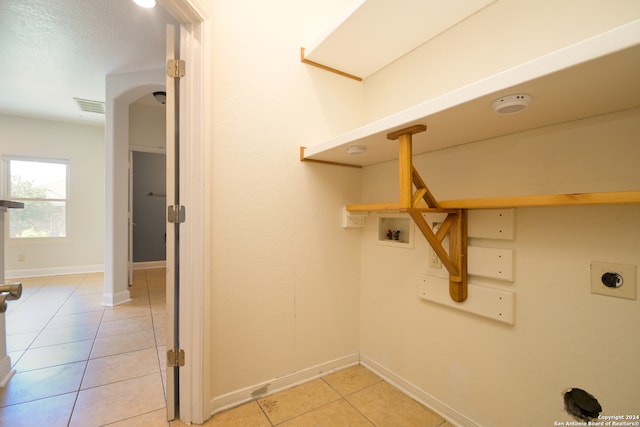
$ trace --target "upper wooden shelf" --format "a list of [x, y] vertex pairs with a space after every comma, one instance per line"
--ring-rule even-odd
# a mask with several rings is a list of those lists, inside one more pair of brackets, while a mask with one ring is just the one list
[[[314, 43], [305, 49], [303, 59], [361, 78], [365, 78], [460, 22], [496, 0], [465, 0], [464, 2], [444, 0], [356, 0], [336, 24]], [[366, 50], [366, 55], [361, 54], [365, 46], [372, 46], [376, 48]]]
[[[389, 132], [419, 124], [426, 125], [429, 130], [414, 136], [413, 155], [475, 141], [628, 109], [640, 106], [640, 19], [590, 38], [462, 87], [346, 133], [328, 141], [306, 147], [301, 154], [301, 159], [362, 166], [398, 159], [397, 146], [385, 138]], [[526, 93], [534, 98], [528, 108], [516, 115], [498, 115], [490, 106], [495, 99], [514, 93]], [[347, 153], [347, 148], [353, 145], [367, 146], [366, 154], [356, 156]]]

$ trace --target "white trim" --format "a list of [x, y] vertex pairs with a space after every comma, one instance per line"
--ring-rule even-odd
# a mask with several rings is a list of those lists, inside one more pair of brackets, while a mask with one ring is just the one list
[[166, 154], [166, 148], [162, 147], [152, 147], [146, 146], [129, 144], [129, 150], [132, 152], [143, 152], [147, 153]]
[[19, 278], [51, 276], [92, 273], [104, 273], [104, 265], [86, 265], [84, 266], [53, 267], [34, 269], [12, 270], [6, 270], [6, 277], [14, 279]]
[[101, 303], [103, 306], [112, 307], [128, 302], [133, 301], [128, 290], [127, 291], [123, 291], [112, 294], [108, 293], [103, 293], [103, 299]]
[[359, 352], [339, 358], [309, 368], [251, 386], [214, 398], [209, 402], [210, 416], [222, 411], [256, 399], [264, 397], [295, 386], [321, 377], [333, 372], [358, 364], [360, 360]]
[[199, 4], [197, 0], [158, 0], [158, 2], [177, 20], [182, 24], [194, 24], [205, 21], [208, 18], [203, 7]]
[[478, 424], [466, 416], [452, 408], [432, 395], [424, 391], [417, 386], [384, 367], [373, 359], [366, 355], [360, 354], [360, 363], [367, 368], [404, 393], [438, 414], [452, 424], [459, 427], [478, 427]]
[[181, 53], [182, 58], [187, 62], [187, 75], [182, 79], [181, 122], [187, 125], [181, 128], [180, 202], [187, 209], [187, 221], [181, 226], [180, 267], [180, 342], [186, 356], [185, 366], [180, 369], [180, 418], [183, 423], [203, 423], [209, 416], [207, 401], [210, 397], [210, 305], [211, 273], [210, 269], [211, 249], [211, 234], [209, 222], [211, 206], [210, 179], [211, 99], [211, 85], [209, 77], [212, 73], [212, 63], [206, 52], [210, 51], [210, 29], [212, 24], [198, 0], [159, 0], [160, 4], [181, 23]]
[[164, 260], [160, 261], [156, 261], [138, 262], [134, 262], [133, 265], [133, 270], [142, 270], [151, 269], [162, 268], [166, 268], [166, 262], [167, 261]]
[[[204, 77], [211, 74], [205, 54], [204, 44], [210, 39], [205, 37], [205, 24], [201, 22], [189, 25], [189, 37], [183, 43], [184, 59], [190, 64], [189, 68], [193, 74], [188, 81], [188, 112], [191, 125], [187, 137], [190, 142], [188, 155], [184, 157], [185, 164], [181, 165], [181, 181], [183, 185], [182, 193], [189, 208], [189, 221], [183, 230], [187, 232], [189, 245], [187, 252], [181, 252], [182, 260], [188, 261], [188, 275], [181, 277], [181, 286], [185, 280], [190, 284], [186, 293], [180, 297], [186, 304], [180, 307], [183, 319], [180, 330], [181, 341], [187, 335], [191, 347], [188, 376], [190, 384], [181, 384], [181, 397], [190, 388], [189, 392], [188, 408], [180, 408], [182, 421], [203, 423], [207, 417], [205, 401], [210, 398], [210, 359], [209, 355], [210, 343], [210, 272], [209, 268], [211, 256], [210, 246], [211, 234], [209, 222], [210, 214], [209, 174], [210, 154], [208, 141], [210, 137], [208, 120], [204, 119], [210, 116], [210, 95], [209, 84]], [[182, 415], [186, 411], [191, 416], [185, 420]], [[191, 316], [187, 320], [185, 314]]]

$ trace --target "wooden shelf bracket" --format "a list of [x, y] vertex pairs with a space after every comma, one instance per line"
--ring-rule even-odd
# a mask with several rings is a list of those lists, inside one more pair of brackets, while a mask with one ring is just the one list
[[[449, 273], [449, 292], [452, 299], [457, 302], [464, 302], [467, 297], [467, 213], [465, 209], [457, 209], [443, 210], [429, 190], [421, 177], [413, 165], [412, 158], [412, 135], [427, 130], [425, 125], [416, 125], [387, 134], [387, 139], [399, 141], [399, 189], [400, 197], [399, 210], [408, 213], [413, 220]], [[447, 212], [447, 216], [439, 230], [435, 234], [423, 215], [425, 209], [418, 206], [423, 199], [430, 210]], [[443, 247], [443, 240], [449, 236], [449, 246], [448, 250]]]

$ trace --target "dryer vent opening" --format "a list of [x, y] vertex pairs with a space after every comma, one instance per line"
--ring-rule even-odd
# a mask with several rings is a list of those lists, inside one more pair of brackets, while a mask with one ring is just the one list
[[579, 388], [570, 388], [564, 392], [564, 398], [565, 410], [571, 415], [582, 421], [590, 421], [593, 419], [598, 417], [602, 410], [601, 406], [595, 397], [586, 391]]

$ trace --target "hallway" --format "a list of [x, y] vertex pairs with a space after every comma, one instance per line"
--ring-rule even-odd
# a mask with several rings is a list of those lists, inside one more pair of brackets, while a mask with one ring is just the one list
[[43, 425], [51, 427], [77, 426], [82, 427], [107, 425], [114, 426], [167, 426], [165, 410], [166, 402], [164, 390], [165, 366], [165, 269], [134, 271], [134, 284], [130, 288], [133, 301], [113, 308], [102, 306], [103, 277], [102, 273], [30, 278], [22, 280], [23, 294], [20, 300], [9, 302], [7, 314], [7, 349], [16, 373], [5, 388], [0, 390], [0, 425], [15, 427]]

